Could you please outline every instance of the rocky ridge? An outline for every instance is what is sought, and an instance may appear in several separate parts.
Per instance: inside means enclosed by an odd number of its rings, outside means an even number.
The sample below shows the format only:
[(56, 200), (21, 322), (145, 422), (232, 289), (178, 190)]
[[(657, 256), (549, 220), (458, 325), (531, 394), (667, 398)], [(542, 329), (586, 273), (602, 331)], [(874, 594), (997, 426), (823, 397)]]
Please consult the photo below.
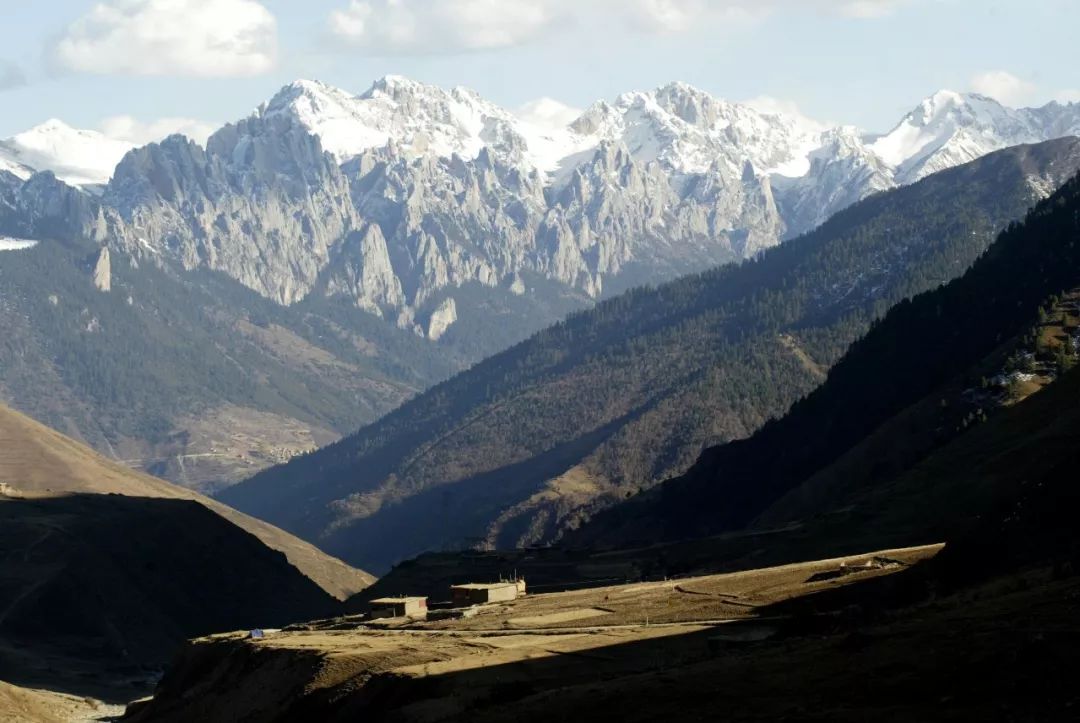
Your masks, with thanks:
[(50, 219), (138, 259), (220, 271), (279, 304), (292, 305), (314, 295), (347, 297), (358, 307), (430, 339), (445, 332), (447, 301), (464, 286), (523, 292), (523, 273), (554, 283), (530, 294), (571, 294), (580, 306), (637, 284), (657, 281), (754, 254), (813, 227), (865, 196), (901, 185), (1007, 146), (1080, 133), (1080, 103), (1014, 110), (983, 96), (941, 91), (927, 98), (888, 133), (874, 138), (851, 126), (832, 127), (719, 99), (681, 82), (596, 103), (567, 126), (544, 126), (520, 118), (465, 88), (448, 90), (389, 75), (358, 96), (313, 80), (292, 82), (246, 118), (219, 129), (203, 147), (179, 136), (127, 152), (98, 200), (73, 197), (54, 181), (27, 175), (25, 166), (10, 164), (8, 180), (36, 185), (11, 191), (24, 207), (21, 218)]

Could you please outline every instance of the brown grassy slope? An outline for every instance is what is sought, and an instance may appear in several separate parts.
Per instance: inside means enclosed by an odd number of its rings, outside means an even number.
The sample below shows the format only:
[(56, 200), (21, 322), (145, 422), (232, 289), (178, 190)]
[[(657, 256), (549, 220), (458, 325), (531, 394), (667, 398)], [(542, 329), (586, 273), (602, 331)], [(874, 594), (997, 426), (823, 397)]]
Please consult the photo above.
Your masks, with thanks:
[(0, 406), (0, 486), (0, 491), (16, 496), (20, 493), (43, 494), (89, 493), (190, 500), (198, 502), (256, 537), (269, 547), (285, 554), (290, 563), (334, 597), (344, 599), (371, 584), (372, 576), (322, 552), (313, 546), (277, 528), (196, 493), (133, 470), (107, 459), (85, 446), (13, 410)]
[(701, 620), (752, 619), (759, 610), (774, 603), (891, 574), (904, 568), (874, 569), (859, 567), (878, 554), (914, 565), (937, 553), (938, 547), (872, 553), (843, 560), (859, 572), (841, 578), (809, 582), (815, 573), (837, 570), (842, 560), (829, 560), (725, 575), (527, 596), (508, 603), (487, 606), (475, 618), (417, 623), (394, 629), (358, 628), (356, 620), (318, 623), (271, 633), (257, 642), (237, 634), (219, 635), (190, 642), (161, 682), (152, 702), (133, 712), (132, 720), (162, 723), (196, 720), (206, 723), (246, 720), (273, 722), (324, 720), (454, 721), (525, 694), (554, 690), (586, 681), (611, 681), (653, 670), (657, 664), (679, 666), (709, 657), (705, 637), (735, 628), (743, 634), (774, 633), (767, 621), (713, 630)]
[(69, 721), (96, 720), (105, 715), (114, 715), (120, 711), (118, 706), (107, 706), (91, 699), (15, 686), (0, 681), (0, 719), (6, 723), (65, 723)]

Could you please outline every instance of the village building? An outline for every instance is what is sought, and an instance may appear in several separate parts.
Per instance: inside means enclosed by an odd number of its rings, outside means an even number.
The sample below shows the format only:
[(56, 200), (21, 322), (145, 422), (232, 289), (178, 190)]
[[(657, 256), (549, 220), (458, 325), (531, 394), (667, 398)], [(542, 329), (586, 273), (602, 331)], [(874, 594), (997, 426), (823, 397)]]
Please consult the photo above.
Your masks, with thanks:
[(452, 601), (455, 606), (462, 606), (511, 601), (525, 593), (525, 580), (492, 583), (470, 583), (451, 586)]
[(390, 597), (371, 600), (369, 604), (371, 618), (395, 618), (400, 617), (416, 619), (423, 619), (427, 617), (428, 607), (426, 597)]

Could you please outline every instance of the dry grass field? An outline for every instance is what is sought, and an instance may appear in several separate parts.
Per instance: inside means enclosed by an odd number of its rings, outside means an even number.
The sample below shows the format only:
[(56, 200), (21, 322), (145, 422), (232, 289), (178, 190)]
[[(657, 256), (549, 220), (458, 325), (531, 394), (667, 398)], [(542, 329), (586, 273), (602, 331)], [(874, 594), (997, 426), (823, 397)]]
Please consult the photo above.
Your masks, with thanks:
[(194, 641), (164, 680), (154, 701), (132, 709), (136, 721), (226, 720), (290, 720), (309, 715), (328, 720), (349, 720), (349, 716), (375, 713), (393, 720), (418, 721), (454, 720), (471, 710), (588, 681), (608, 682), (696, 664), (712, 658), (716, 648), (766, 640), (783, 633), (789, 616), (769, 613), (772, 605), (901, 572), (936, 555), (942, 546), (932, 545), (735, 573), (526, 596), (513, 601), (482, 606), (473, 618), (413, 622), (405, 619), (370, 621), (357, 615), (269, 632), (264, 639), (251, 639), (244, 633), (222, 634)]

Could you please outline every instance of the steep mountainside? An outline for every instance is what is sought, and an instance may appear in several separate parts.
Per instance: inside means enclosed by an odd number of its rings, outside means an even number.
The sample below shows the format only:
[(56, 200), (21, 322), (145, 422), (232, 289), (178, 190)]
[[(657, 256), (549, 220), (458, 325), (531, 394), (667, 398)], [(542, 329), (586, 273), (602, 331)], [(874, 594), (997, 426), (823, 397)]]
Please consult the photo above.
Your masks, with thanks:
[(49, 686), (81, 693), (104, 691), (135, 697), (185, 638), (223, 630), (280, 625), (334, 612), (339, 600), (371, 583), (372, 578), (280, 530), (199, 495), (123, 467), (19, 413), (0, 407), (0, 600), (0, 678), (18, 685)]
[[(452, 353), (438, 352), (417, 336), (389, 327), (354, 307), (327, 299), (282, 308), (223, 275), (202, 271), (180, 274), (82, 240), (80, 230), (66, 227), (72, 209), (90, 203), (84, 195), (40, 174), (14, 190), (11, 200), (21, 210), (6, 216), (0, 194), (0, 236), (44, 241), (11, 241), (0, 255), (0, 320), (5, 332), (0, 342), (0, 395), (6, 402), (114, 458), (194, 488), (210, 491), (330, 441), (394, 408), (404, 400), (461, 367), (464, 361)], [(51, 190), (52, 196), (24, 193), (29, 185)], [(32, 198), (44, 201), (41, 206), (18, 206)], [(18, 219), (33, 219), (30, 229)]]
[(344, 441), (264, 473), (224, 493), (223, 499), (375, 570), (426, 549), (467, 544), (510, 546), (549, 541), (590, 513), (686, 469), (706, 445), (746, 436), (819, 383), (832, 362), (892, 304), (960, 275), (988, 246), (998, 229), (1080, 168), (1080, 141), (1070, 139), (1003, 151), (904, 188), (873, 197), (836, 216), (821, 228), (745, 264), (725, 267), (659, 287), (635, 291), (580, 314), (438, 386)]
[[(688, 473), (597, 517), (576, 536), (576, 542), (620, 544), (632, 540), (672, 539), (742, 528), (764, 513), (773, 522), (816, 512), (851, 509), (845, 501), (878, 485), (891, 493), (908, 483), (887, 481), (927, 457), (926, 466), (937, 464), (931, 450), (983, 419), (997, 406), (988, 397), (989, 382), (979, 383), (979, 365), (1010, 339), (1033, 337), (1036, 353), (1013, 349), (1012, 364), (1021, 366), (1013, 382), (1026, 385), (1047, 374), (1052, 378), (1075, 363), (1075, 321), (1066, 321), (1052, 339), (1044, 339), (1047, 300), (1080, 284), (1080, 181), (1077, 177), (1032, 211), (1022, 224), (1012, 224), (962, 278), (896, 307), (845, 355), (819, 389), (795, 405), (785, 418), (769, 424), (751, 438), (706, 450)], [(949, 510), (970, 513), (948, 493), (973, 494), (951, 479), (927, 493), (920, 517), (931, 518), (940, 513), (929, 500), (936, 497), (950, 501)], [(1039, 370), (1038, 347), (1056, 350), (1057, 370)], [(970, 459), (963, 480), (972, 483), (974, 470), (987, 469), (985, 461)], [(1036, 437), (1051, 450), (1059, 450), (1053, 432)], [(1040, 409), (1043, 391), (1024, 404), (1026, 409)], [(880, 491), (878, 516), (882, 506), (899, 506)], [(1004, 449), (989, 454), (1000, 461), (1010, 458)], [(1010, 462), (1010, 480), (1023, 474)], [(872, 531), (886, 527), (864, 519)], [(1025, 461), (1038, 451), (1034, 449), (1016, 459)], [(976, 440), (990, 432), (970, 432)]]
[(201, 634), (260, 626), (273, 627), (334, 612), (335, 601), (276, 552), (195, 501), (107, 495), (76, 495), (19, 498), (0, 497), (0, 604), (0, 677), (17, 685), (67, 687), (71, 685), (122, 687), (122, 680), (145, 685), (185, 639)]
[(68, 495), (119, 495), (132, 498), (173, 500), (197, 503), (254, 537), (263, 545), (282, 554), (294, 567), (332, 596), (342, 599), (372, 583), (371, 576), (321, 552), (314, 547), (271, 525), (238, 512), (221, 503), (172, 484), (137, 472), (103, 457), (90, 449), (19, 413), (0, 406), (0, 494), (16, 499), (26, 496), (32, 498)]

